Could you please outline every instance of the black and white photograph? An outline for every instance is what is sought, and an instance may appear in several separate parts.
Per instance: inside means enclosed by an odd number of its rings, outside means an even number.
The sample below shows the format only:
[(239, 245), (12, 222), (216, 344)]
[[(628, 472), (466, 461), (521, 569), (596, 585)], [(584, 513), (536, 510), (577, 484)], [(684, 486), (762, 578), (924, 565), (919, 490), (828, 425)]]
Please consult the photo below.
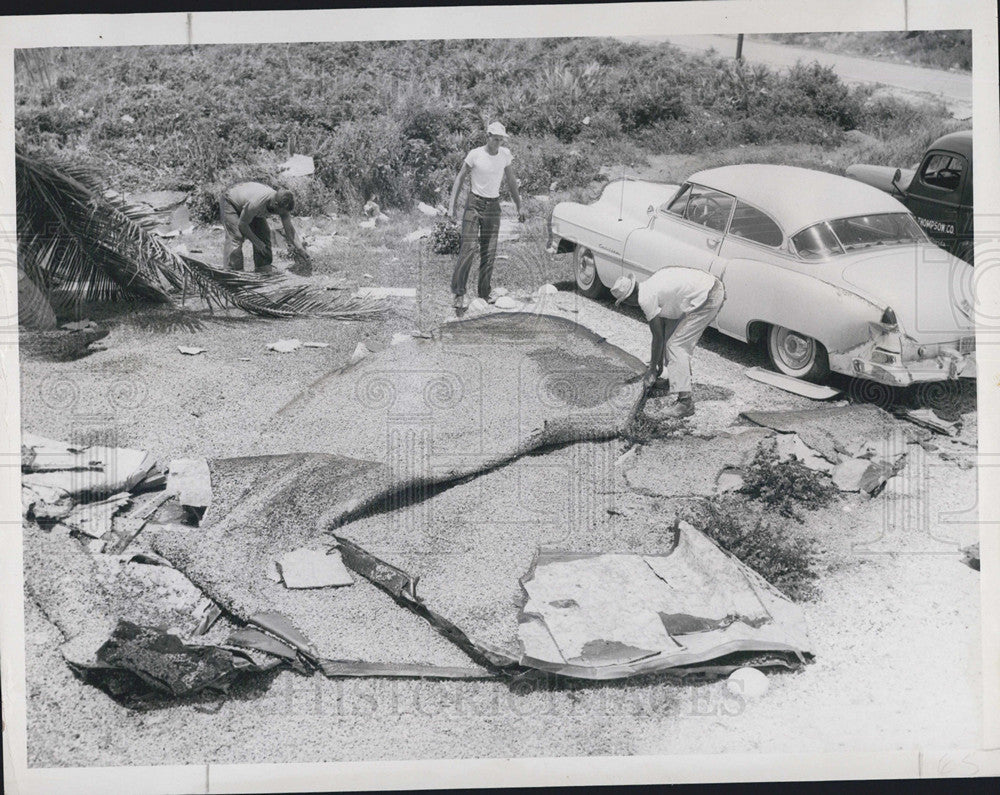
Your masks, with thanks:
[(996, 5), (983, 2), (730, 2), (9, 17), (3, 22), (2, 312), (3, 452), (3, 694), (5, 782), (10, 792), (210, 792), (997, 776), (1000, 761), (1000, 632), (997, 593), (1000, 212)]

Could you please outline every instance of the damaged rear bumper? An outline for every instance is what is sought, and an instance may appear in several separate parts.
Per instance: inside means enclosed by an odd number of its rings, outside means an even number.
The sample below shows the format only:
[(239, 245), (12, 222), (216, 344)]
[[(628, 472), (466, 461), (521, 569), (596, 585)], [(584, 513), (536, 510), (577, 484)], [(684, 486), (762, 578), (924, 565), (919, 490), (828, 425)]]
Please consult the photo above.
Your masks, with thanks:
[(890, 386), (905, 387), (914, 384), (950, 380), (961, 378), (977, 378), (977, 368), (975, 352), (957, 357), (941, 357), (909, 361), (902, 363), (877, 363), (863, 357), (856, 357), (851, 360), (851, 375), (876, 381)]

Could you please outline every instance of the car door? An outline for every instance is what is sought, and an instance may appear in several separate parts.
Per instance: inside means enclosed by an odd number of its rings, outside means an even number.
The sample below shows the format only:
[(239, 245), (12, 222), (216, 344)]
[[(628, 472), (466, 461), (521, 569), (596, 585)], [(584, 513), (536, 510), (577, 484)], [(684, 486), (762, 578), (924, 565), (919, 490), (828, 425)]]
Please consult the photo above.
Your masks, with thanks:
[(758, 208), (739, 200), (735, 204), (727, 233), (719, 250), (719, 255), (711, 264), (711, 273), (722, 281), (726, 291), (726, 298), (713, 324), (721, 332), (745, 340), (748, 323), (756, 317), (757, 303), (780, 292), (785, 279), (782, 262), (793, 258), (786, 250), (785, 234), (773, 218)]
[(969, 177), (969, 164), (963, 156), (953, 152), (932, 150), (926, 156), (908, 189), (905, 203), (927, 233), (936, 240), (948, 245), (960, 232), (962, 195)]
[(623, 271), (634, 273), (640, 281), (662, 268), (672, 266), (689, 267), (709, 271), (717, 255), (735, 200), (731, 195), (695, 184), (687, 184), (671, 201), (654, 210), (648, 225), (632, 232), (626, 240), (623, 252)]

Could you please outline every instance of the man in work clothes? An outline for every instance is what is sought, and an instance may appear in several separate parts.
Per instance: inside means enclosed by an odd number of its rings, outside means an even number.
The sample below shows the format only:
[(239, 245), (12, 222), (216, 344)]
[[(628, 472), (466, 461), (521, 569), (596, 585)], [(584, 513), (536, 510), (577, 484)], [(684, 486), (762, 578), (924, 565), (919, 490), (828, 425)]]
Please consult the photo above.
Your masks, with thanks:
[(493, 303), (496, 294), (491, 290), (491, 277), (496, 251), (500, 220), (499, 194), (501, 182), (505, 181), (515, 204), (520, 222), (524, 223), (525, 215), (522, 211), (516, 178), (511, 165), (513, 157), (509, 149), (500, 144), (508, 136), (502, 123), (494, 122), (487, 127), (487, 144), (469, 152), (454, 183), (449, 208), (449, 215), (454, 218), (456, 201), (466, 177), (472, 181), (462, 221), (460, 250), (451, 285), (455, 308), (460, 309), (465, 306), (464, 297), (469, 273), (478, 247), (480, 260), (478, 279), (478, 296)]
[(287, 241), (294, 251), (304, 257), (308, 255), (299, 241), (291, 221), (291, 213), (294, 208), (294, 198), (289, 190), (277, 190), (261, 183), (245, 182), (233, 186), (220, 197), (221, 218), (226, 232), (223, 254), (223, 264), (231, 270), (243, 271), (244, 267), (243, 248), (244, 239), (252, 243), (255, 271), (259, 273), (270, 273), (272, 261), (271, 238), (266, 216), (271, 213), (279, 214)]
[(694, 410), (691, 388), (691, 359), (694, 349), (706, 328), (718, 314), (724, 299), (724, 287), (718, 279), (704, 271), (682, 267), (668, 267), (658, 270), (637, 286), (635, 276), (631, 274), (619, 278), (611, 290), (618, 305), (634, 294), (649, 324), (652, 335), (650, 364), (643, 376), (643, 384), (647, 390), (656, 382), (666, 362), (670, 391), (677, 401), (664, 412), (665, 417), (679, 419), (692, 415)]

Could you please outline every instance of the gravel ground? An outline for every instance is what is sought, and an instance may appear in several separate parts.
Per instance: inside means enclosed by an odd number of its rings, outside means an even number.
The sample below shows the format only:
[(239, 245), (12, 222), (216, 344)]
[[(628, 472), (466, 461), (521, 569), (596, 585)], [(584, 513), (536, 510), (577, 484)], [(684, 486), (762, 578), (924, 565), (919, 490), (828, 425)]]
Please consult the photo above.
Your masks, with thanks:
[[(909, 749), (976, 746), (979, 733), (979, 574), (960, 563), (958, 548), (975, 540), (975, 413), (967, 410), (958, 439), (933, 438), (936, 451), (909, 444), (907, 469), (877, 498), (848, 497), (821, 513), (808, 514), (805, 529), (823, 542), (821, 596), (804, 607), (817, 660), (799, 673), (770, 676), (767, 695), (747, 702), (726, 691), (724, 683), (680, 686), (658, 678), (602, 684), (572, 683), (513, 693), (502, 683), (309, 679), (289, 672), (237, 691), (213, 715), (194, 703), (143, 713), (128, 711), (73, 677), (57, 649), (65, 637), (29, 597), (26, 607), (28, 755), (32, 766), (308, 761), (506, 756)], [(394, 333), (437, 325), (450, 317), (446, 258), (420, 260), (419, 247), (388, 242), (389, 230), (374, 230), (327, 243), (317, 260), (319, 277), (346, 273), (359, 284), (367, 271), (372, 284), (421, 286), (420, 302), (394, 301), (395, 311), (384, 322), (274, 321), (148, 310), (114, 321), (101, 350), (70, 364), (22, 361), (23, 428), (55, 439), (112, 424), (119, 444), (147, 448), (163, 463), (180, 456), (232, 456), (275, 452), (260, 445), (280, 408), (347, 361), (359, 340), (385, 346)], [(584, 449), (614, 467), (621, 443), (588, 443), (529, 457), (490, 475), (497, 488), (440, 493), (467, 526), (486, 527), (500, 550), (505, 539), (496, 518), (528, 516), (505, 536), (520, 543), (505, 564), (522, 575), (530, 540), (557, 532), (529, 512), (544, 504), (551, 463), (564, 473)], [(711, 434), (737, 425), (739, 411), (805, 408), (813, 403), (746, 379), (742, 369), (761, 362), (749, 347), (708, 332), (695, 357), (695, 389), (730, 400), (701, 400), (688, 428), (696, 434)], [(558, 538), (560, 544), (583, 547), (603, 537), (631, 550), (655, 546), (659, 515), (676, 511), (676, 501), (616, 491), (581, 493), (581, 515), (605, 512), (607, 527)], [(583, 324), (640, 360), (648, 356), (649, 334), (634, 308), (615, 309), (562, 293), (545, 310)], [(518, 297), (567, 271), (566, 260), (502, 261), (497, 277)], [(265, 343), (288, 337), (331, 342), (330, 348), (267, 353)], [(176, 345), (199, 344), (210, 352), (192, 358), (176, 353)], [(446, 528), (444, 541), (466, 543), (470, 537)], [(241, 558), (237, 548), (229, 565), (235, 570)], [(530, 496), (511, 506), (513, 494)], [(522, 475), (517, 488), (505, 478)], [(695, 454), (684, 465), (700, 465)]]

